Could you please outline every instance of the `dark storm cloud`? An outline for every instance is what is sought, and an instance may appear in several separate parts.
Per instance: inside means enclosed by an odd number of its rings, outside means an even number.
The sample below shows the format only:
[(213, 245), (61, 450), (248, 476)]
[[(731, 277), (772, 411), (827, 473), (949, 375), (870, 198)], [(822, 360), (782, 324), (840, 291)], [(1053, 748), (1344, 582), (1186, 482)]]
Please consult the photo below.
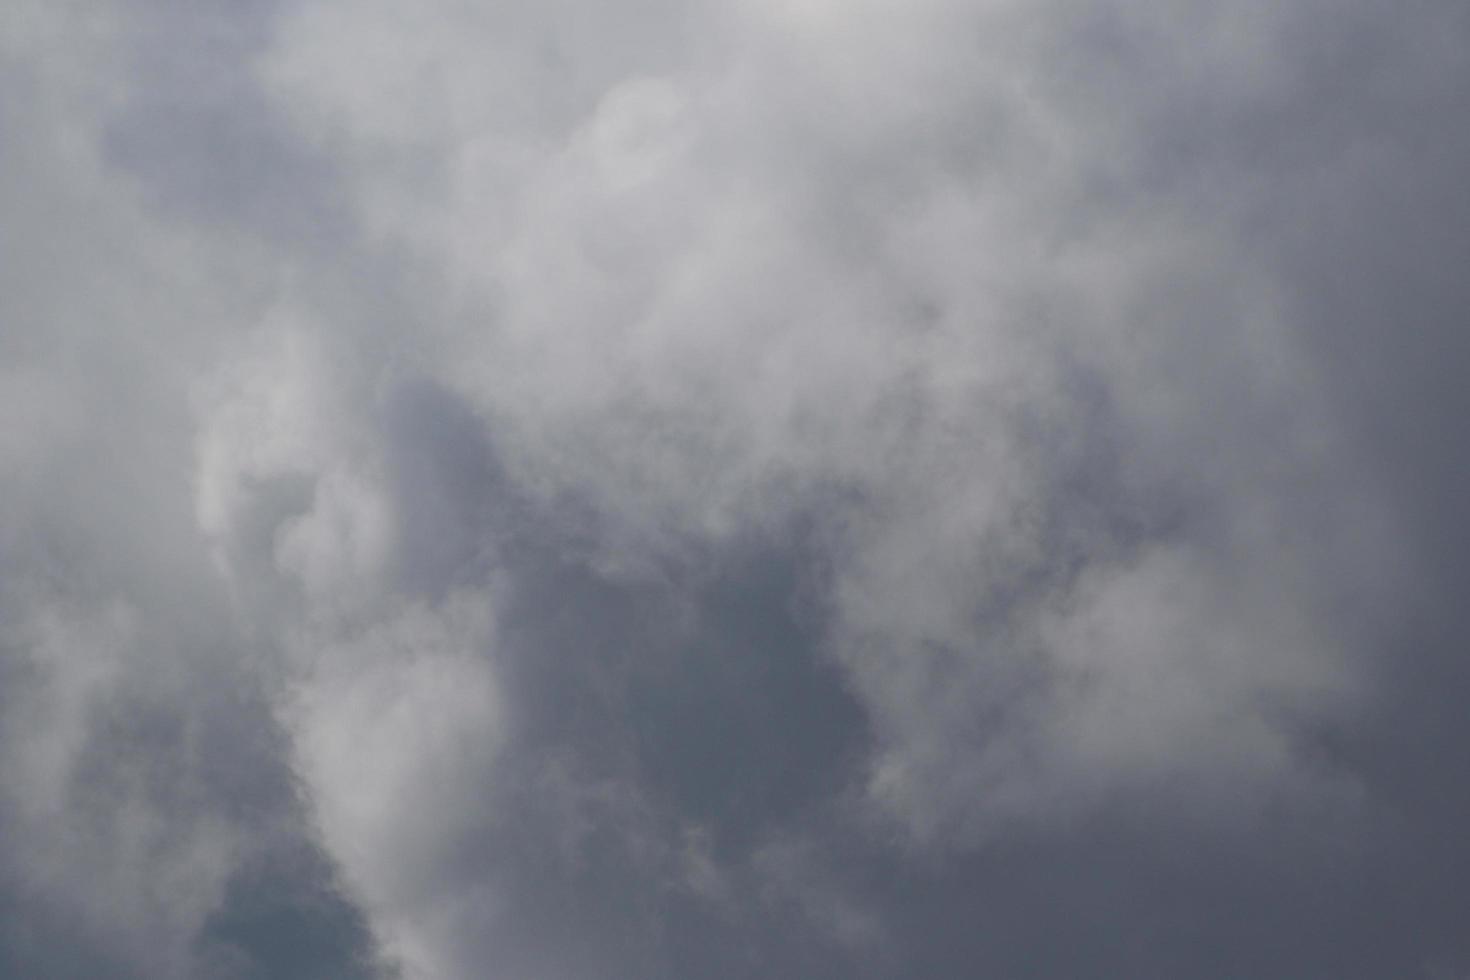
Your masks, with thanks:
[(461, 3), (44, 4), (21, 1), (0, 17), (0, 895), (0, 970), (17, 976), (794, 977), (1456, 977), (1468, 971), (1465, 668), (1467, 338), (1469, 17), (1457, 4), (958, 2)]

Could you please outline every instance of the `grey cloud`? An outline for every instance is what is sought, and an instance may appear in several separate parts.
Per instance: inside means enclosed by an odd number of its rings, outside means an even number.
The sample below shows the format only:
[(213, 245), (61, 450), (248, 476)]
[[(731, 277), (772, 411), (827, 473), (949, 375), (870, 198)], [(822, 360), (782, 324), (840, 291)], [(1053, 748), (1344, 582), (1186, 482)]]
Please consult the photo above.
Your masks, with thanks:
[(1467, 16), (1453, 4), (954, 2), (420, 5), (285, 0), (258, 4), (21, 4), (2, 16), (0, 117), (0, 410), (0, 969), (19, 975), (534, 977), (705, 976), (1453, 976), (1464, 969), (1463, 615), (1465, 317)]

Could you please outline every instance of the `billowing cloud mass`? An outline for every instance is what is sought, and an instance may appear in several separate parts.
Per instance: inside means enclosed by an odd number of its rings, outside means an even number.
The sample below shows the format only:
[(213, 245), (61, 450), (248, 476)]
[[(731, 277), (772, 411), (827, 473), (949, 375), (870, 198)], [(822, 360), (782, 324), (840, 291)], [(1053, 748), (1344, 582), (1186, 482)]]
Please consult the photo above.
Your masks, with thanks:
[(241, 978), (1136, 977), (1470, 977), (1470, 771), (1467, 767), (1470, 399), (1470, 8), (1451, 0), (1205, 3), (1201, 0), (633, 0), (629, 2), (11, 0), (0, 14), (0, 976)]

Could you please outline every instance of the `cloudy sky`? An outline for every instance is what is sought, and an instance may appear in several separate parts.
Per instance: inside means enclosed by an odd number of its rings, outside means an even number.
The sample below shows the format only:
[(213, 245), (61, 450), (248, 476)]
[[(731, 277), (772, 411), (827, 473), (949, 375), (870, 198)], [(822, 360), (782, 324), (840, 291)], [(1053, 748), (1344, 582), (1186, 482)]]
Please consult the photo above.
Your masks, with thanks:
[(1470, 6), (1458, 0), (278, 0), (7, 0), (0, 8), (0, 977), (663, 980), (758, 978), (1465, 980), (1470, 972), (1470, 134)]

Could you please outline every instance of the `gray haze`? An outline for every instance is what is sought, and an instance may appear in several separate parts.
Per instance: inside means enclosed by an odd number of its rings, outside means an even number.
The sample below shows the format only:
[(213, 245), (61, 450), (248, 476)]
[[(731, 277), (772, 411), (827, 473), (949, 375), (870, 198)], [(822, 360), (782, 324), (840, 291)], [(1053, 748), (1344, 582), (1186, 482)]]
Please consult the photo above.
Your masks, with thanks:
[(1459, 0), (627, 0), (424, 0), (8, 0), (0, 10), (0, 976), (604, 980), (615, 978), (1470, 978), (1470, 439), (1470, 7)]

